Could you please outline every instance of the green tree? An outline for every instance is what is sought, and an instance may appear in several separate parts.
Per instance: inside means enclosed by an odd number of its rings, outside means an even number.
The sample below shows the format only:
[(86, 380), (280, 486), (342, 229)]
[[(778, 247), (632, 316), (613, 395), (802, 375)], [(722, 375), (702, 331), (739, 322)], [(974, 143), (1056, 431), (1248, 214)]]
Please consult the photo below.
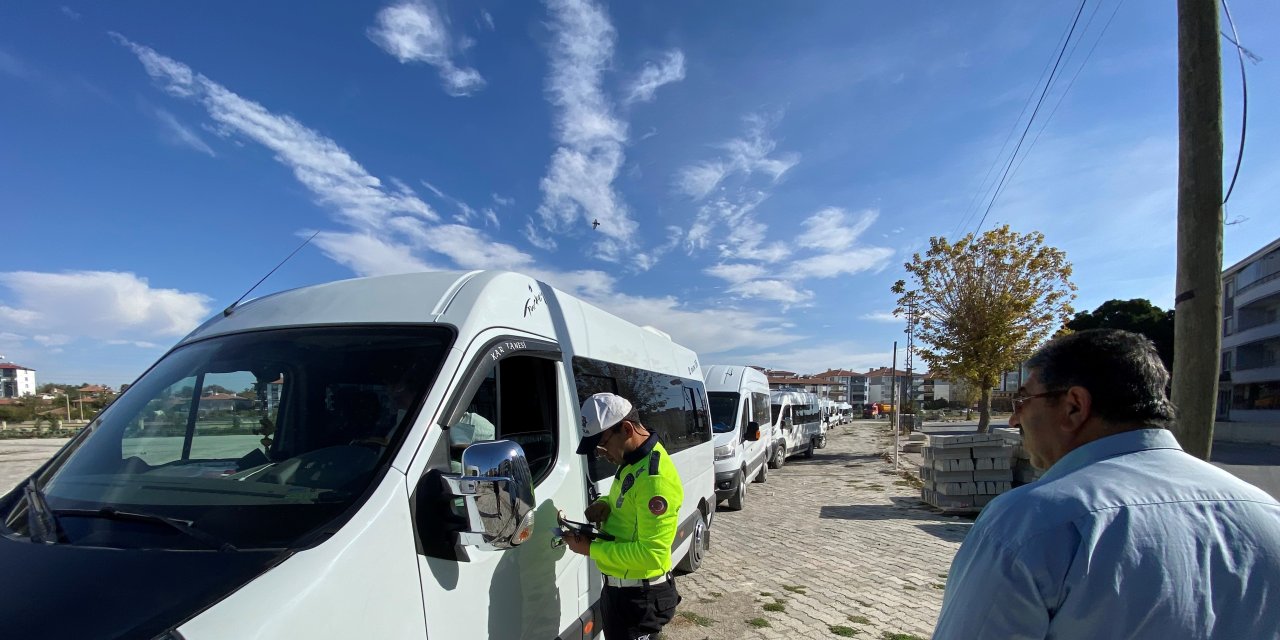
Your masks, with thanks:
[(1114, 299), (1105, 302), (1092, 312), (1079, 312), (1064, 326), (1072, 331), (1081, 331), (1100, 328), (1119, 329), (1140, 333), (1154, 342), (1161, 359), (1168, 370), (1172, 371), (1174, 340), (1174, 313), (1172, 309), (1165, 311), (1145, 299), (1118, 300)]
[(979, 432), (989, 432), (991, 392), (1003, 372), (1014, 369), (1071, 316), (1076, 287), (1070, 281), (1072, 268), (1063, 251), (1045, 245), (1043, 233), (1018, 234), (1005, 225), (976, 237), (971, 232), (953, 244), (943, 237), (932, 237), (925, 256), (917, 253), (904, 266), (913, 282), (909, 289), (905, 280), (896, 281), (891, 290), (900, 297), (894, 314), (909, 316), (921, 344), (918, 353), (932, 369), (947, 370), (955, 378), (968, 381), (981, 390)]

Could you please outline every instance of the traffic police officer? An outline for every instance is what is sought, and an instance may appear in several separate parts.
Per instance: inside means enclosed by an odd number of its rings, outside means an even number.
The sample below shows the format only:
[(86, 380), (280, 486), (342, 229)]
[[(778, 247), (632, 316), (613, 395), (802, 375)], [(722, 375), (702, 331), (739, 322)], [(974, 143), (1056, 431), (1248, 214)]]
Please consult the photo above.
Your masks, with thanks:
[(601, 530), (613, 537), (612, 542), (570, 534), (564, 538), (571, 551), (591, 557), (604, 576), (603, 603), (603, 629), (606, 640), (647, 640), (672, 619), (680, 599), (671, 573), (671, 550), (678, 526), (678, 516), (683, 499), (682, 485), (672, 461), (656, 435), (643, 426), (629, 401), (611, 392), (592, 395), (582, 406), (583, 439), (576, 451), (581, 455), (597, 449), (609, 460), (619, 467), (608, 495), (592, 503), (586, 510), (587, 520), (601, 523)]

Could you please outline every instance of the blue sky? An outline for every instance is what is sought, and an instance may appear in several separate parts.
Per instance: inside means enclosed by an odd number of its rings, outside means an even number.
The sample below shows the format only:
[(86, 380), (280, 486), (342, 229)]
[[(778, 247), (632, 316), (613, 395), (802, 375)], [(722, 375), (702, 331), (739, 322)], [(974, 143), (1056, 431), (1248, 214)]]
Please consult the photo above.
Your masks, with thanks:
[[(230, 303), (310, 234), (320, 234), (253, 295), (348, 277), (427, 269), (505, 268), (530, 273), (635, 322), (661, 327), (711, 362), (751, 363), (800, 371), (887, 366), (903, 325), (889, 316), (903, 263), (933, 235), (956, 237), (976, 227), (979, 189), (1077, 9), (1077, 2), (889, 3), (744, 3), (448, 2), (405, 3), (255, 4), (7, 3), (0, 7), (0, 256), (0, 355), (37, 370), (38, 381), (127, 383), (197, 323)], [(984, 223), (1041, 231), (1074, 262), (1078, 310), (1115, 298), (1144, 297), (1167, 309), (1173, 299), (1177, 147), (1175, 14), (1171, 2), (1088, 0), (1080, 23), (1083, 34), (1026, 142), (1036, 141)], [(1275, 117), (1280, 99), (1280, 6), (1265, 0), (1238, 1), (1232, 7), (1243, 42), (1264, 60), (1249, 66), (1250, 118), (1246, 160), (1228, 210), (1224, 260), (1230, 265), (1280, 235), (1280, 130)], [(1234, 158), (1241, 106), (1233, 49), (1224, 48), (1228, 166)], [(1114, 17), (1083, 69), (1075, 75), (1114, 12)]]

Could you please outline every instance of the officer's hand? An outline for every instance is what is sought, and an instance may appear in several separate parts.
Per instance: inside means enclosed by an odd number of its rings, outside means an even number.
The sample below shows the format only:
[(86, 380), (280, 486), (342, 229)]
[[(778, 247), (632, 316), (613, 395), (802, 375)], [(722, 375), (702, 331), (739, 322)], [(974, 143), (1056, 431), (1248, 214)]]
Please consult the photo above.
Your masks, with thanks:
[(572, 533), (567, 532), (562, 538), (571, 551), (580, 555), (589, 556), (590, 550), (591, 540), (587, 537)]
[(601, 501), (595, 501), (585, 511), (585, 517), (589, 522), (602, 523), (606, 521), (610, 514), (610, 508), (607, 502)]

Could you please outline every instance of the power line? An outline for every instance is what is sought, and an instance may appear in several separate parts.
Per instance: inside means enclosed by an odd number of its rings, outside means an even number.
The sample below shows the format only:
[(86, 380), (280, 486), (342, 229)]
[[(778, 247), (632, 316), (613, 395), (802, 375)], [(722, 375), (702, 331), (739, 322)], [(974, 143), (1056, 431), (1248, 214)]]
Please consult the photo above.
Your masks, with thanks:
[[(965, 214), (953, 230), (952, 236), (967, 226), (972, 217), (976, 214), (981, 202), (990, 194), (995, 182), (987, 187), (987, 182), (996, 168), (1025, 113), (1030, 106), (1041, 83), (1045, 80), (1053, 62), (1052, 54), (1046, 61), (1036, 82), (1030, 90), (1022, 108), (1012, 124), (999, 150), (994, 156), (985, 175), (980, 182), (970, 202), (965, 208)], [(1055, 47), (1062, 45), (1071, 32), (1068, 28), (1063, 34)]]
[(994, 194), (976, 228), (975, 233), (980, 231), (987, 217), (1002, 191), (1014, 161), (1048, 93), (1051, 88), (1058, 68), (1066, 52), (1067, 46), (1084, 9), (1087, 0), (1082, 0), (1069, 30), (1067, 39), (1063, 44), (1055, 62), (1049, 81), (1042, 92), (1022, 134), (1005, 168), (1004, 174), (998, 184)]
[(1090, 49), (1063, 91), (1052, 109), (1044, 121), (1043, 125), (1032, 140), (1022, 158), (1017, 164), (1010, 175), (1010, 181), (1015, 176), (1046, 129), (1082, 71), (1104, 37), (1106, 32), (1125, 0), (1119, 0), (1110, 16)]
[(1239, 44), (1240, 39), (1235, 25), (1231, 16), (1227, 0), (1222, 0), (1223, 9), (1234, 38), (1228, 38), (1237, 48), (1241, 76), (1242, 90), (1242, 117), (1240, 141), (1236, 163), (1230, 183), (1223, 201), (1224, 208), (1229, 199), (1237, 180), (1241, 166), (1245, 146), (1247, 127), (1247, 111), (1248, 102), (1247, 79), (1244, 61), (1244, 47)]

